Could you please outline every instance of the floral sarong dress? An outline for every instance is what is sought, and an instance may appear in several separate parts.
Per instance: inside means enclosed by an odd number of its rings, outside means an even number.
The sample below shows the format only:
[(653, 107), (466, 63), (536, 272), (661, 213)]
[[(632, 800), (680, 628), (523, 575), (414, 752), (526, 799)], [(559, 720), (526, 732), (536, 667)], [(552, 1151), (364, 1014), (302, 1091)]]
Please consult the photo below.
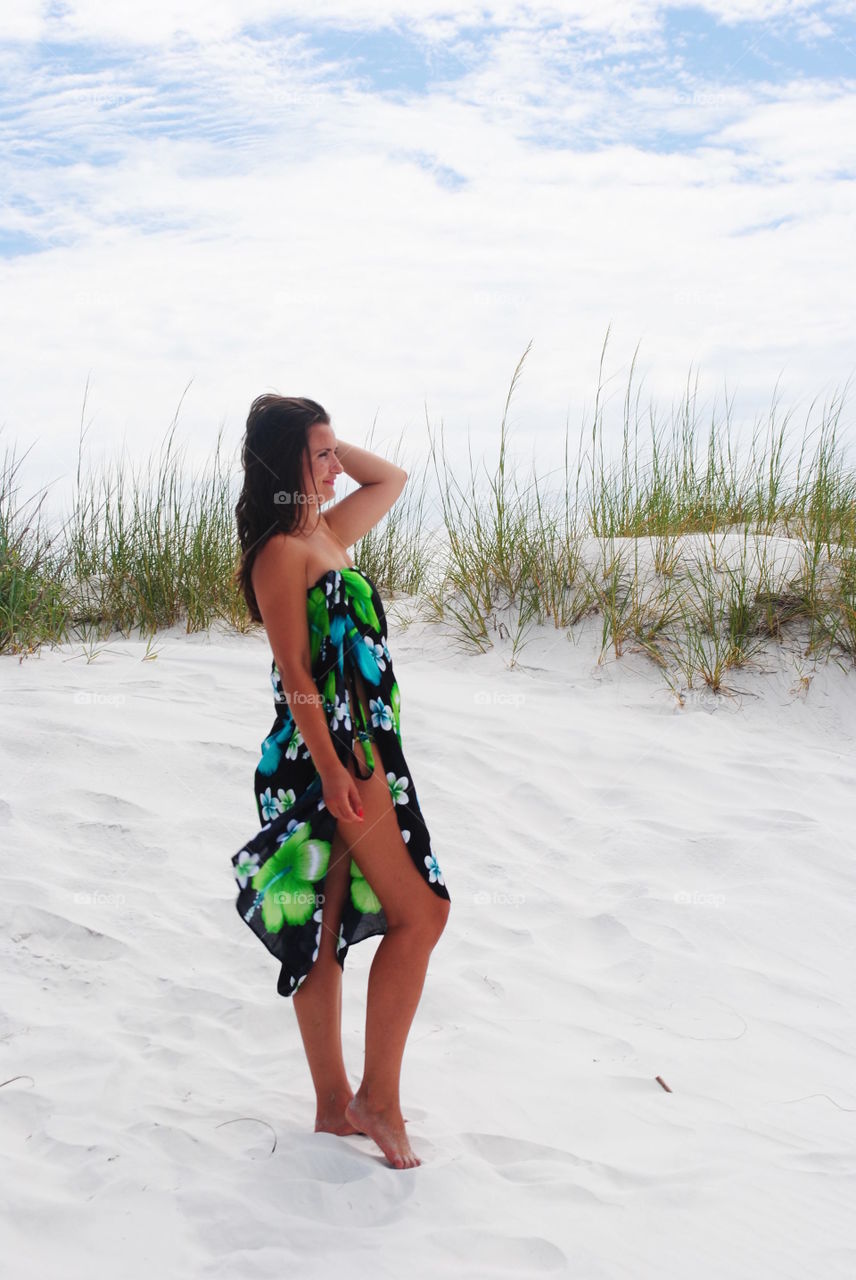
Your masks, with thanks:
[[(255, 796), (262, 827), (231, 859), (238, 888), (237, 911), (281, 965), (276, 991), (287, 998), (301, 986), (317, 956), (321, 937), (324, 885), (337, 821), (324, 804), (320, 778), (287, 701), (274, 659), (270, 675), (274, 693), (275, 723), (261, 746), (261, 756), (255, 772)], [(371, 741), (376, 739), (387, 770), (386, 778), (403, 841), (420, 875), (440, 898), (451, 898), (435, 856), (400, 740), (400, 693), (387, 643), (387, 621), (378, 591), (367, 575), (355, 567), (327, 571), (307, 592), (312, 674), (323, 703), (336, 753), (344, 765), (352, 755), (362, 777), (375, 772)], [(335, 952), (341, 968), (350, 945), (388, 930), (380, 901), (352, 858), (349, 883)], [(370, 725), (354, 689), (353, 671), (357, 668), (369, 697)], [(353, 748), (355, 733), (361, 740), (369, 772), (365, 775)]]

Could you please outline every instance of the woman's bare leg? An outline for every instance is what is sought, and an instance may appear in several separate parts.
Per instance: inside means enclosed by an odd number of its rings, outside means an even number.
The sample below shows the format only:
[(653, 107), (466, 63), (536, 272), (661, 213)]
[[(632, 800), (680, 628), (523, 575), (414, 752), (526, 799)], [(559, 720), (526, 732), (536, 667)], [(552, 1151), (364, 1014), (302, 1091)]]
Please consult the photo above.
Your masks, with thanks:
[(345, 1108), (354, 1095), (345, 1071), (341, 1038), (342, 970), (335, 956), (343, 905), (350, 881), (350, 856), (338, 831), (333, 839), (324, 889), (325, 898), (322, 909), (322, 933), (318, 956), (306, 978), (292, 998), (316, 1094), (315, 1130), (345, 1135), (361, 1131), (345, 1116)]
[(430, 953), (443, 931), (451, 904), (434, 893), (418, 872), (404, 842), (393, 808), (382, 757), (375, 741), (373, 745), (376, 767), (371, 779), (356, 779), (364, 812), (364, 822), (338, 820), (338, 831), (347, 843), (351, 855), (381, 901), (388, 925), (371, 965), (367, 994), (365, 1063), (363, 1079), (353, 1100), (346, 1106), (346, 1119), (373, 1138), (395, 1168), (409, 1168), (420, 1163), (410, 1147), (400, 1110), (399, 1087), (403, 1051), (424, 984)]

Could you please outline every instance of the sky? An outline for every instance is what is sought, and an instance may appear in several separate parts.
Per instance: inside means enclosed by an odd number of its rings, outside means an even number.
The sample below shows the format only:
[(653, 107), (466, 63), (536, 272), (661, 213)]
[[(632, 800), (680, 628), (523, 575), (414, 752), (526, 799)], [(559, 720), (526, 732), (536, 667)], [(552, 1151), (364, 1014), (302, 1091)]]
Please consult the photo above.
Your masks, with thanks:
[[(467, 469), (468, 450), (493, 465), (513, 373), (526, 352), (507, 416), (512, 459), (544, 471), (561, 464), (566, 429), (574, 457), (581, 428), (589, 434), (598, 386), (608, 442), (620, 437), (629, 374), (643, 430), (651, 413), (666, 423), (692, 383), (703, 429), (728, 401), (737, 427), (791, 411), (799, 432), (843, 391), (855, 367), (856, 2), (809, 4), (761, 0), (689, 5), (618, 0), (439, 5), (428, 0), (277, 3), (272, 0), (148, 0), (146, 5), (94, 0), (17, 0), (0, 11), (0, 448), (16, 447), (25, 490), (48, 485), (52, 503), (71, 490), (82, 425), (89, 459), (156, 451), (174, 419), (189, 462), (204, 465), (220, 433), (235, 470), (248, 404), (263, 391), (310, 396), (326, 407), (338, 436), (415, 466), (441, 432), (452, 464)], [(840, 430), (850, 432), (852, 390), (848, 388)]]

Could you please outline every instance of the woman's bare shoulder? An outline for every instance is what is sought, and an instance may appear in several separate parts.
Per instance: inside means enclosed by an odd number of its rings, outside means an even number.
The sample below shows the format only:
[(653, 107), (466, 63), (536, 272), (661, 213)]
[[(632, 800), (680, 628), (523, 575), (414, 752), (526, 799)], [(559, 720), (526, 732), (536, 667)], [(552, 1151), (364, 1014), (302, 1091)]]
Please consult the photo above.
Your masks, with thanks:
[(253, 585), (259, 610), (269, 639), (277, 668), (283, 672), (299, 667), (308, 670), (310, 666), (310, 645), (306, 611), (305, 577), (306, 573), (306, 550), (300, 539), (277, 531), (260, 550), (253, 568)]
[(256, 555), (253, 565), (252, 576), (255, 582), (256, 574), (262, 580), (285, 573), (290, 574), (302, 571), (305, 575), (308, 549), (304, 538), (298, 535), (278, 531), (267, 539)]

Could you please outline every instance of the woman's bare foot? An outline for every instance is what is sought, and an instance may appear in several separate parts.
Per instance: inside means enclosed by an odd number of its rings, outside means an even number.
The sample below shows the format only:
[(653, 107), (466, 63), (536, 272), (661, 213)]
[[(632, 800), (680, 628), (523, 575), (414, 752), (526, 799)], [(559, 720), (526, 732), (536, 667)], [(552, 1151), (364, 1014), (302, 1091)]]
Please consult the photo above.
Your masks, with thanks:
[(352, 1124), (346, 1114), (346, 1107), (354, 1096), (350, 1090), (346, 1093), (342, 1092), (334, 1092), (324, 1099), (318, 1098), (316, 1108), (315, 1132), (327, 1132), (342, 1136), (355, 1135), (366, 1136), (364, 1132)]
[(398, 1109), (379, 1111), (371, 1108), (366, 1101), (357, 1095), (345, 1107), (345, 1118), (357, 1131), (361, 1131), (374, 1140), (394, 1168), (401, 1169), (414, 1167), (422, 1163), (411, 1148), (404, 1127), (405, 1122)]
[(342, 1114), (338, 1116), (316, 1116), (315, 1127), (315, 1132), (327, 1132), (342, 1136), (356, 1135), (366, 1136), (363, 1131), (354, 1127)]

